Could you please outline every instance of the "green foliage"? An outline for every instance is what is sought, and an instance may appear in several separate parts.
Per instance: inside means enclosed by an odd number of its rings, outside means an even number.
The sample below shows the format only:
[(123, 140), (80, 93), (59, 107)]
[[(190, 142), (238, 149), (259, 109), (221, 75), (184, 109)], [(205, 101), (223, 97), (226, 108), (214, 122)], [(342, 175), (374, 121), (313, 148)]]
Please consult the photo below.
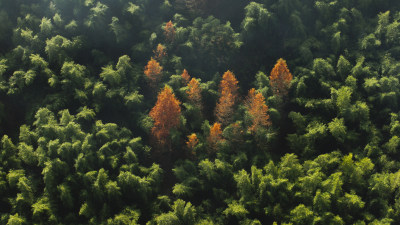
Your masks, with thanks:
[[(292, 0), (269, 1), (187, 0), (84, 1), (39, 0), (35, 1), (0, 1), (0, 164), (0, 224), (303, 224), (400, 224), (400, 162), (400, 107), (400, 5), (398, 1)], [(181, 126), (171, 132), (171, 141), (161, 149), (150, 135), (155, 124), (148, 115), (156, 100), (156, 94), (164, 84), (170, 85), (182, 106)], [(229, 69), (235, 73), (240, 85), (231, 124), (222, 127), (222, 140), (212, 152), (208, 148), (210, 125), (215, 122), (214, 114), (222, 72)], [(245, 130), (249, 122), (245, 93), (253, 87), (265, 97), (271, 125), (254, 133)], [(278, 58), (286, 59), (293, 78), (286, 99), (275, 96), (270, 87), (269, 74)], [(202, 102), (197, 106), (187, 99), (187, 85), (180, 75), (184, 68), (200, 82)], [(143, 68), (151, 57), (157, 60), (164, 69), (159, 85), (148, 85)], [(188, 144), (186, 137), (195, 133), (197, 138)], [(165, 53), (156, 52), (159, 44), (163, 45)], [(173, 28), (165, 30), (168, 20)], [(172, 38), (166, 39), (166, 32), (170, 32)]]
[(300, 224), (298, 225), (305, 224), (311, 224), (313, 221), (313, 212), (304, 205), (302, 204), (301, 204), (295, 208), (290, 212), (291, 222), (294, 224)]
[(168, 213), (162, 214), (156, 217), (155, 219), (157, 224), (162, 225), (183, 224), (195, 224), (196, 218), (196, 209), (192, 205), (190, 202), (186, 202), (180, 199), (179, 199), (174, 202), (174, 203), (172, 207), (172, 211)]
[(242, 23), (243, 30), (247, 32), (249, 32), (252, 30), (258, 28), (256, 27), (266, 28), (267, 25), (272, 16), (270, 12), (261, 4), (254, 2), (250, 2), (245, 8), (245, 18)]
[(227, 216), (234, 216), (239, 218), (243, 217), (247, 214), (249, 213), (243, 206), (235, 202), (228, 204), (228, 208), (222, 212)]
[(335, 118), (333, 121), (328, 124), (328, 126), (329, 130), (334, 137), (340, 142), (344, 142), (345, 139), (347, 135), (346, 134), (347, 129), (345, 125), (344, 124), (344, 120), (342, 117), (341, 119)]

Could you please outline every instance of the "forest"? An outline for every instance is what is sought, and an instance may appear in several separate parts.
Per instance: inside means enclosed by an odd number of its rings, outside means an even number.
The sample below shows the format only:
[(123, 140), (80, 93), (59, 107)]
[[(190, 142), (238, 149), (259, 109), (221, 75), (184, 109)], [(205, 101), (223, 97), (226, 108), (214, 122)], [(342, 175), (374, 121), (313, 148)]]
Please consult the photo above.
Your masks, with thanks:
[(46, 224), (77, 224), (220, 225), (307, 225), (340, 224), (375, 225), (400, 224), (400, 1), (393, 0), (69, 0), (0, 0), (0, 224), (11, 225)]

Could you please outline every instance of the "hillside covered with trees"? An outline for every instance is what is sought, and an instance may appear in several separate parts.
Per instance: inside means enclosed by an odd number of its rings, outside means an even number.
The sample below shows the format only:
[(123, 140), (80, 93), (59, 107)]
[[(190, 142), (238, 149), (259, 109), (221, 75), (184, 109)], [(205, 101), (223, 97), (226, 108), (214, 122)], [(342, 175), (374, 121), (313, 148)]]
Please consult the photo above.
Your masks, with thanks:
[(222, 224), (230, 225), (283, 224), (290, 225), (344, 224), (373, 225), (400, 224), (400, 1), (392, 0), (59, 0), (0, 0), (0, 224), (12, 225), (35, 224), (98, 224), (199, 225)]

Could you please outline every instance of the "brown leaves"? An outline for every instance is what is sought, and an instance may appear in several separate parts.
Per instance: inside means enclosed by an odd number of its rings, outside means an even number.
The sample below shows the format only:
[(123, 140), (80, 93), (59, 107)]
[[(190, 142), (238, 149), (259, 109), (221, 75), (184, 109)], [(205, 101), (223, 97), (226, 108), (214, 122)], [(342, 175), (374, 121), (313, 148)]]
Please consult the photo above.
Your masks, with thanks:
[(155, 86), (161, 78), (163, 68), (155, 59), (151, 58), (148, 62), (148, 63), (145, 67), (144, 73), (150, 81), (151, 85)]
[(172, 42), (174, 41), (175, 37), (176, 30), (173, 23), (170, 21), (168, 22), (167, 22), (164, 28), (164, 34), (166, 38), (167, 41)]
[(181, 75), (183, 81), (185, 85), (187, 85), (191, 79), (191, 78), (186, 69), (184, 69), (182, 74)]
[(238, 92), (237, 94), (239, 88), (238, 86), (238, 82), (235, 76), (232, 72), (228, 70), (228, 71), (223, 74), (222, 80), (220, 84), (220, 91), (221, 93), (228, 92), (232, 94), (232, 97), (236, 98), (238, 94)]
[(199, 141), (196, 134), (194, 133), (192, 133), (192, 134), (188, 136), (188, 141), (186, 143), (189, 150), (193, 151), (194, 147), (198, 144)]
[(153, 51), (154, 55), (154, 57), (157, 61), (161, 61), (167, 54), (166, 51), (166, 47), (164, 45), (160, 44), (158, 44), (156, 50)]
[(271, 72), (270, 77), (270, 85), (273, 91), (274, 95), (282, 97), (284, 97), (288, 95), (288, 89), (289, 91), (291, 81), (293, 77), (289, 70), (287, 66), (286, 61), (281, 58), (280, 58), (275, 65)]
[(232, 114), (233, 116), (235, 102), (238, 95), (238, 82), (232, 72), (228, 70), (228, 71), (224, 73), (223, 78), (220, 84), (220, 90), (221, 96), (217, 104), (215, 111), (217, 121), (225, 125), (229, 124), (231, 122)]
[(180, 118), (181, 112), (180, 103), (175, 97), (173, 93), (171, 87), (166, 86), (159, 94), (157, 98), (157, 101), (155, 105), (152, 109), (149, 114), (154, 121), (154, 125), (152, 129), (152, 134), (160, 145), (164, 145), (166, 142), (169, 135), (170, 129), (173, 128), (178, 127), (180, 123)]
[(256, 93), (255, 89), (254, 88), (250, 90), (247, 98), (245, 104), (251, 117), (252, 121), (252, 125), (253, 126), (249, 127), (249, 131), (253, 132), (257, 131), (260, 127), (268, 127), (270, 124), (268, 112), (268, 107), (265, 103), (265, 99), (263, 95), (260, 93)]
[(222, 140), (222, 133), (221, 124), (217, 122), (216, 123), (215, 122), (211, 128), (210, 126), (210, 131), (209, 135), (207, 139), (209, 145), (211, 149), (215, 150), (217, 146), (218, 142)]
[(192, 78), (190, 82), (188, 84), (188, 90), (185, 92), (188, 94), (188, 98), (191, 104), (192, 104), (200, 109), (202, 108), (202, 101), (200, 84), (198, 80), (196, 78)]

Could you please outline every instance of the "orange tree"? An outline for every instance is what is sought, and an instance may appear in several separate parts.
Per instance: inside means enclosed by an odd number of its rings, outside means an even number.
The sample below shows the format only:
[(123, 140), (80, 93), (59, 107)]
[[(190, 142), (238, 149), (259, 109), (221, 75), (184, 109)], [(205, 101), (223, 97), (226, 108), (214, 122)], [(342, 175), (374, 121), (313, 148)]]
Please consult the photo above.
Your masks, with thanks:
[(291, 81), (293, 77), (288, 68), (285, 60), (281, 58), (280, 58), (275, 65), (271, 72), (270, 77), (270, 85), (272, 89), (275, 96), (284, 97), (288, 95), (288, 89), (289, 91)]
[(187, 147), (190, 152), (190, 156), (195, 156), (196, 154), (196, 153), (194, 149), (197, 145), (199, 142), (199, 140), (196, 134), (194, 133), (190, 134), (192, 135), (187, 136), (188, 140), (186, 143)]
[(192, 104), (200, 109), (201, 109), (202, 96), (201, 95), (201, 90), (199, 82), (196, 78), (192, 78), (188, 84), (188, 88), (186, 92), (188, 94), (188, 98), (191, 104)]
[(166, 47), (164, 45), (160, 44), (158, 44), (156, 50), (153, 50), (154, 56), (155, 59), (159, 61), (160, 61), (167, 55), (166, 51)]
[(191, 78), (186, 69), (184, 69), (181, 75), (182, 79), (184, 84), (187, 85), (189, 82)]
[(161, 78), (163, 68), (155, 59), (151, 58), (145, 67), (144, 73), (149, 80), (151, 85), (151, 86), (155, 87), (158, 82)]
[(215, 113), (217, 121), (224, 125), (230, 124), (234, 109), (234, 107), (235, 103), (238, 96), (238, 82), (235, 76), (232, 72), (228, 70), (228, 71), (224, 73), (222, 80), (220, 84), (220, 93), (221, 95), (218, 102), (216, 106)]
[(215, 151), (217, 147), (218, 142), (222, 140), (222, 133), (221, 124), (217, 122), (215, 123), (214, 123), (212, 127), (210, 127), (209, 135), (207, 139), (208, 145), (209, 143), (210, 151)]
[(165, 145), (171, 129), (179, 126), (180, 122), (181, 109), (180, 106), (181, 103), (176, 98), (170, 87), (165, 86), (163, 90), (158, 94), (157, 101), (155, 105), (152, 109), (149, 114), (154, 121), (154, 125), (152, 129), (152, 134), (159, 145)]
[(167, 22), (164, 28), (164, 34), (166, 38), (167, 41), (172, 42), (174, 41), (175, 37), (176, 30), (173, 23), (171, 22), (173, 21), (168, 21), (170, 22)]
[(269, 117), (268, 112), (268, 107), (265, 103), (265, 99), (263, 95), (260, 93), (256, 93), (256, 91), (253, 87), (249, 92), (247, 99), (245, 104), (247, 108), (252, 121), (252, 125), (249, 127), (249, 131), (254, 132), (255, 132), (261, 127), (266, 127), (270, 125)]

